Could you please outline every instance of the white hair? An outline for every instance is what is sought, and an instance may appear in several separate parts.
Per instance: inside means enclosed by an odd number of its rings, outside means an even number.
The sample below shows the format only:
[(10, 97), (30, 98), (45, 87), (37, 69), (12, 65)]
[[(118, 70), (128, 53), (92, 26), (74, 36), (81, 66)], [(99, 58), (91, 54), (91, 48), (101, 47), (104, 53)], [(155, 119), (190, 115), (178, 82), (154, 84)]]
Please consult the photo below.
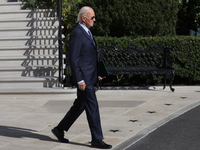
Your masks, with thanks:
[(94, 10), (92, 8), (88, 6), (85, 6), (81, 8), (79, 12), (77, 20), (78, 22), (82, 22), (82, 16), (86, 16), (89, 10)]

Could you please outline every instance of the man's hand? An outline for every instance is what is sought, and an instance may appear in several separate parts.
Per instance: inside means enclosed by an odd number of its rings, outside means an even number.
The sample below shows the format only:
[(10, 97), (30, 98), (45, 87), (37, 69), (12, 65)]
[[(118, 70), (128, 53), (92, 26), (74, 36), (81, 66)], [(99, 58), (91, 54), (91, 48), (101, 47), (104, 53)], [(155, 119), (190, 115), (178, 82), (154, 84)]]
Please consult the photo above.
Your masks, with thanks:
[(98, 77), (99, 80), (102, 80), (107, 77), (103, 77), (99, 76)]
[(83, 91), (85, 90), (86, 85), (84, 81), (82, 81), (82, 82), (78, 84), (78, 88)]

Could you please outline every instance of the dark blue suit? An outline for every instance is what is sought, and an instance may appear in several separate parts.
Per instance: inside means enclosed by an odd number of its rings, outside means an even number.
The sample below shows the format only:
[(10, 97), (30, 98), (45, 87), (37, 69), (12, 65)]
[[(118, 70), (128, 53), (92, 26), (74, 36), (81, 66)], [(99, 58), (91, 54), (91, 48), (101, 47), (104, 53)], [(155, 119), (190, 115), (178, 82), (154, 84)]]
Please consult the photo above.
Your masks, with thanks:
[(86, 87), (84, 91), (81, 91), (78, 87), (77, 90), (77, 98), (71, 108), (59, 124), (58, 127), (63, 130), (68, 131), (71, 126), (84, 110), (86, 111), (87, 118), (91, 133), (92, 137), (92, 141), (93, 140), (103, 139), (102, 131), (101, 127), (99, 111), (98, 103), (96, 97), (95, 93), (94, 84), (96, 84), (98, 80), (97, 69), (97, 60), (98, 62), (97, 55), (97, 44), (94, 38), (93, 41), (91, 38), (82, 27), (78, 24), (75, 28), (71, 33), (70, 36), (69, 46), (70, 52), (69, 50), (70, 62), (71, 68), (74, 81), (76, 83), (82, 80), (84, 80), (86, 84)]

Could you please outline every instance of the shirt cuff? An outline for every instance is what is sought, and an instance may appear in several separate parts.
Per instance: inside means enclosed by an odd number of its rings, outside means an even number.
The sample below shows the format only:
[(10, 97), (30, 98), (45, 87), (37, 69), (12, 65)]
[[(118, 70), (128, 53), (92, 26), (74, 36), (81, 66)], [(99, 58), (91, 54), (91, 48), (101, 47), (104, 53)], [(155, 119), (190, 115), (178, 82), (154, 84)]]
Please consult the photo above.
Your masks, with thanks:
[(79, 84), (85, 80), (82, 80), (77, 83)]

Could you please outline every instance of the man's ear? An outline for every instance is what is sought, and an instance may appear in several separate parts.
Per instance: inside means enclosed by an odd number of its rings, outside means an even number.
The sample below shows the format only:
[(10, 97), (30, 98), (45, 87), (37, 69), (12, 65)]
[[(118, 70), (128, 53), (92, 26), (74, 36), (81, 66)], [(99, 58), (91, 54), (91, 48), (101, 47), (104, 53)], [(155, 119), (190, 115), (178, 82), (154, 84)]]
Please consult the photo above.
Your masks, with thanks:
[(84, 16), (80, 17), (82, 18), (82, 22), (85, 23), (86, 21), (86, 17)]

